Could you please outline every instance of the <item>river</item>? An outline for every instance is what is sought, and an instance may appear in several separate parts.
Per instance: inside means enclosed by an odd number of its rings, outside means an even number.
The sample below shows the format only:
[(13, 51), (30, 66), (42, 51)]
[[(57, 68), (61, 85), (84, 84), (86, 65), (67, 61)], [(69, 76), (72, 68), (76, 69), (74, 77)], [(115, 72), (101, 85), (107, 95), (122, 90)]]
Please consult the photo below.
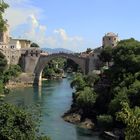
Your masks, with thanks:
[(100, 140), (102, 139), (98, 137), (98, 135), (91, 131), (77, 127), (77, 126), (66, 122), (60, 117), (70, 108), (72, 100), (72, 93), (73, 91), (70, 87), (71, 77), (68, 77), (64, 79), (55, 80), (43, 81), (42, 83), (42, 87), (38, 88), (39, 87), (34, 88), (32, 87), (16, 89), (12, 90), (12, 93), (8, 95), (5, 99), (6, 102), (10, 103), (15, 104), (18, 106), (23, 106), (30, 107), (35, 104), (39, 104), (39, 106), (42, 116), (41, 115), (40, 133), (42, 133), (49, 136), (54, 140)]

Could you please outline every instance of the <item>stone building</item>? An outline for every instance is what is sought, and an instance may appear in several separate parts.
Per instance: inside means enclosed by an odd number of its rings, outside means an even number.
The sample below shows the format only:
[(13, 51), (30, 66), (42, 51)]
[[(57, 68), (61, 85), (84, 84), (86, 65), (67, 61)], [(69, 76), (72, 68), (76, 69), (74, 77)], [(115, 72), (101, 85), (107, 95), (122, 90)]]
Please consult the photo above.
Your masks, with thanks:
[(31, 42), (30, 40), (24, 39), (16, 39), (10, 38), (10, 41), (8, 47), (12, 49), (17, 49), (18, 50), (22, 49), (26, 49), (30, 48)]
[(113, 47), (117, 46), (117, 44), (119, 40), (118, 34), (117, 34), (110, 32), (104, 35), (106, 36), (103, 37), (102, 44), (103, 47), (109, 46)]
[(14, 39), (10, 37), (9, 32), (9, 25), (6, 23), (7, 30), (6, 30), (2, 32), (0, 32), (0, 50), (5, 56), (9, 65), (11, 64), (14, 65), (18, 64), (19, 60), (21, 56), (21, 54), (25, 53), (27, 49), (28, 50), (30, 47), (31, 42), (30, 40), (22, 39)]

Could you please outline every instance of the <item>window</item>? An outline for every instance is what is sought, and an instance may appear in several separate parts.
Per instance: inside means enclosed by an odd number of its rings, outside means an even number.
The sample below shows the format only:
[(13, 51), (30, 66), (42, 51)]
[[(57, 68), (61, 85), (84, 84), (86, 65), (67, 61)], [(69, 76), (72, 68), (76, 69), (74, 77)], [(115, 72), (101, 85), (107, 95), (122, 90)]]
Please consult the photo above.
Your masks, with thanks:
[(108, 39), (111, 40), (111, 38)]

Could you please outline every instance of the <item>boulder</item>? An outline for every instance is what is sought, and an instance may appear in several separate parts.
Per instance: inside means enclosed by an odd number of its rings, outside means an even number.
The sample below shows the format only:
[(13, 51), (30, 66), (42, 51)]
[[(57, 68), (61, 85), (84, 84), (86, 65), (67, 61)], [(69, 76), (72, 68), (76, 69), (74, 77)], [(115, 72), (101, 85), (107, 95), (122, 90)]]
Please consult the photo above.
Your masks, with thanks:
[(73, 113), (71, 114), (67, 114), (63, 116), (64, 120), (68, 122), (73, 123), (75, 124), (80, 123), (81, 119), (81, 116), (79, 114)]
[(79, 124), (79, 128), (80, 127), (88, 129), (94, 129), (95, 128), (95, 124), (89, 119), (84, 119), (86, 120), (82, 122)]

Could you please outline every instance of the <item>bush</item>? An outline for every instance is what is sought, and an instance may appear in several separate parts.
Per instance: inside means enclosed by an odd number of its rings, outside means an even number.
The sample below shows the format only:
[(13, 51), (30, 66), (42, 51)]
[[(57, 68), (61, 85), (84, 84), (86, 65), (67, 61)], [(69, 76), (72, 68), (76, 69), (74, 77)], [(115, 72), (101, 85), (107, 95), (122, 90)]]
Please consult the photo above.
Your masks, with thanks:
[(0, 94), (3, 94), (4, 92), (4, 86), (2, 81), (0, 81)]
[(125, 102), (121, 102), (122, 108), (122, 110), (121, 111), (116, 113), (117, 120), (120, 121), (124, 122), (126, 126), (125, 133), (125, 139), (128, 140), (139, 140), (140, 138), (140, 107), (135, 107), (131, 109), (129, 106), (129, 104)]
[(4, 83), (6, 83), (11, 79), (14, 77), (14, 78), (18, 76), (21, 72), (22, 71), (20, 66), (18, 65), (11, 65), (8, 70), (7, 69), (4, 73)]
[(76, 103), (77, 103), (79, 107), (86, 108), (92, 108), (93, 107), (97, 97), (96, 93), (89, 87), (85, 87), (83, 91), (79, 91), (79, 93), (77, 94), (79, 94), (77, 98), (76, 99)]
[(39, 137), (40, 139), (41, 140), (49, 140), (46, 136), (44, 137), (37, 136), (37, 130), (36, 120), (35, 118), (33, 119), (32, 115), (31, 115), (23, 109), (21, 109), (15, 106), (4, 103), (0, 105), (0, 140), (38, 140)]
[(98, 126), (103, 129), (111, 129), (113, 125), (113, 119), (111, 115), (99, 115), (97, 118)]

